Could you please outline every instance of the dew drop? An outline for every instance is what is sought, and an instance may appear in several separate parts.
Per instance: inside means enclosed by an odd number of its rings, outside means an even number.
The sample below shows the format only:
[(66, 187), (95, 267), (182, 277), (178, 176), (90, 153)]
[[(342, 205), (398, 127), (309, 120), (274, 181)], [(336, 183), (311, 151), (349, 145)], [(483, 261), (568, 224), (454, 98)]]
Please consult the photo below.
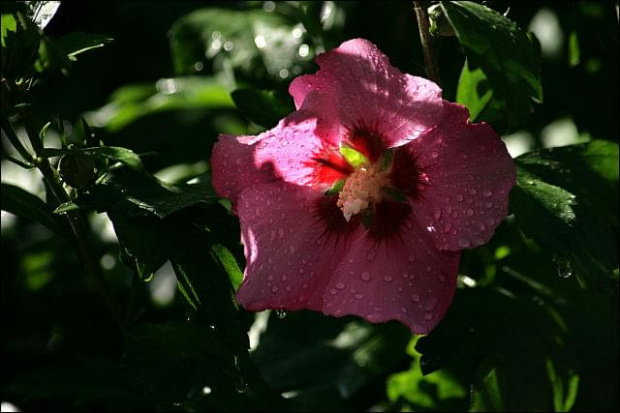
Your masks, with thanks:
[(470, 246), (470, 242), (468, 239), (462, 238), (458, 240), (458, 243), (459, 247), (464, 248), (466, 248)]
[(281, 278), (282, 281), (286, 281), (288, 279), (287, 275), (282, 275)]
[(467, 216), (473, 216), (474, 214), (474, 213), (473, 209), (468, 209), (466, 212)]
[(273, 293), (275, 293), (279, 290), (278, 286), (274, 286), (271, 288), (271, 292)]
[(408, 261), (411, 262), (415, 262), (416, 259), (414, 255), (409, 255), (408, 257)]
[(355, 294), (354, 297), (355, 299), (360, 300), (364, 298), (363, 294)]
[(433, 313), (429, 313), (425, 314), (424, 318), (426, 319), (424, 320), (431, 320), (433, 317)]
[(280, 309), (276, 309), (275, 312), (276, 318), (279, 319), (283, 319), (285, 318), (287, 314), (285, 310)]
[(434, 310), (437, 304), (438, 300), (437, 298), (431, 297), (426, 303), (424, 308), (426, 309), (424, 310), (430, 311)]
[(336, 295), (338, 292), (339, 291), (335, 289), (331, 289), (330, 292), (331, 295)]
[(246, 392), (248, 387), (248, 384), (244, 381), (240, 379), (235, 383), (235, 391), (238, 393), (242, 394)]
[(569, 278), (573, 273), (573, 269), (571, 265), (570, 261), (566, 260), (567, 261), (560, 261), (558, 264), (557, 270), (558, 274), (561, 278)]
[(433, 214), (435, 219), (439, 219), (441, 216), (441, 209), (438, 207), (434, 207), (434, 212)]
[(416, 303), (420, 301), (420, 297), (419, 294), (413, 294), (412, 297), (412, 301), (416, 302)]
[(365, 271), (361, 273), (361, 279), (366, 282), (370, 281), (371, 276), (369, 272), (367, 271)]
[(491, 197), (493, 195), (493, 191), (489, 189), (487, 189), (483, 191), (483, 196), (489, 198), (487, 197)]
[(384, 281), (386, 282), (390, 282), (394, 279), (391, 276), (387, 275), (386, 274), (383, 278)]
[(336, 288), (340, 290), (347, 288), (346, 287), (346, 285), (344, 283), (340, 282), (339, 281), (336, 285)]

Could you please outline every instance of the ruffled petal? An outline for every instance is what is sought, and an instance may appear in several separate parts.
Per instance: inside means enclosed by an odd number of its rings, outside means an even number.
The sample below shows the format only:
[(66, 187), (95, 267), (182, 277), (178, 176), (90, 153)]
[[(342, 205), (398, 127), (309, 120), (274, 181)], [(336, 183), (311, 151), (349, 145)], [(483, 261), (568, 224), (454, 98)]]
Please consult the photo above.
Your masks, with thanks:
[(295, 310), (303, 308), (321, 311), (323, 306), (323, 293), (329, 280), (331, 272), (346, 249), (348, 241), (354, 232), (354, 227), (349, 233), (331, 234), (328, 222), (321, 215), (319, 210), (323, 197), (322, 193), (310, 189), (281, 182), (271, 184), (255, 186), (244, 191), (239, 197), (238, 208), (245, 251), (246, 265), (243, 282), (237, 294), (237, 300), (246, 309), (256, 311), (267, 309)]
[(437, 248), (444, 250), (459, 250), (464, 248), (475, 247), (485, 243), (491, 238), (496, 228), (508, 214), (508, 195), (516, 180), (516, 170), (514, 162), (508, 153), (505, 144), (489, 125), (482, 123), (469, 125), (467, 108), (446, 101), (444, 119), (438, 127), (400, 150), (407, 150), (412, 163), (424, 175), (425, 184), (418, 187), (418, 194), (410, 201), (420, 223), (434, 240)]
[[(347, 139), (346, 133), (353, 133), (357, 130), (374, 133), (382, 139), (386, 147), (400, 146), (417, 137), (440, 121), (443, 109), (441, 90), (435, 83), (422, 78), (404, 74), (390, 65), (388, 58), (372, 43), (363, 39), (355, 39), (346, 42), (336, 49), (318, 56), (316, 60), (322, 69), (312, 75), (301, 76), (294, 80), (289, 89), (297, 107), (316, 111), (324, 124), (323, 129), (331, 131), (340, 130), (340, 139)], [(337, 125), (343, 125), (342, 129), (337, 129)]]
[(221, 196), (230, 199), (234, 204), (239, 194), (246, 188), (261, 184), (275, 181), (277, 178), (271, 165), (267, 164), (261, 165), (256, 165), (254, 159), (255, 144), (251, 144), (256, 137), (236, 136), (220, 134), (218, 142), (214, 145), (211, 160), (212, 180), (212, 184), (216, 192)]
[(432, 240), (413, 218), (403, 222), (400, 237), (380, 242), (368, 232), (356, 237), (334, 272), (324, 293), (324, 314), (339, 316), (351, 314), (360, 316), (373, 323), (397, 320), (408, 326), (414, 333), (427, 334), (442, 319), (452, 300), (455, 290), (460, 256), (460, 252), (438, 251), (435, 247)]

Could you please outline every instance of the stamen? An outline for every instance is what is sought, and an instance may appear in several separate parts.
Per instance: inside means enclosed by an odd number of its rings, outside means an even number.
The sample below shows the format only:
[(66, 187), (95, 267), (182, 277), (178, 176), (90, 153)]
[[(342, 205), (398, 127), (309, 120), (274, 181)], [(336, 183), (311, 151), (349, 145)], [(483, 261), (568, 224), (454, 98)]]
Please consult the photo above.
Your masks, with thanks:
[(387, 171), (378, 171), (372, 167), (367, 168), (360, 168), (353, 172), (346, 181), (337, 201), (337, 205), (342, 211), (347, 222), (352, 216), (361, 212), (368, 208), (372, 202), (379, 202), (383, 199), (382, 188), (388, 185), (389, 180)]

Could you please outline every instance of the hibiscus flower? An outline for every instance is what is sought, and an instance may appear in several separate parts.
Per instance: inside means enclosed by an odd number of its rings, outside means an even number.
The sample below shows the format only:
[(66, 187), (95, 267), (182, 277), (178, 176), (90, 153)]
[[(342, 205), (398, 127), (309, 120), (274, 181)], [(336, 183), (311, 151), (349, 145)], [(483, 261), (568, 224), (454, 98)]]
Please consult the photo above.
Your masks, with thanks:
[(390, 65), (388, 58), (367, 40), (355, 39), (315, 58), (320, 67), (316, 73), (295, 78), (289, 89), (297, 110), (279, 122), (278, 126), (257, 136), (221, 135), (213, 150), (212, 165), (213, 185), (218, 194), (231, 200), (234, 212), (239, 216), (246, 259), (244, 279), (237, 293), (237, 301), (248, 310), (280, 309), (285, 310), (310, 309), (334, 316), (357, 315), (371, 322), (400, 321), (416, 333), (427, 333), (442, 319), (454, 296), (461, 249), (476, 247), (488, 241), (507, 214), (509, 192), (516, 179), (515, 166), (499, 136), (486, 124), (469, 124), (467, 108), (441, 99), (441, 89), (430, 80), (405, 74)]

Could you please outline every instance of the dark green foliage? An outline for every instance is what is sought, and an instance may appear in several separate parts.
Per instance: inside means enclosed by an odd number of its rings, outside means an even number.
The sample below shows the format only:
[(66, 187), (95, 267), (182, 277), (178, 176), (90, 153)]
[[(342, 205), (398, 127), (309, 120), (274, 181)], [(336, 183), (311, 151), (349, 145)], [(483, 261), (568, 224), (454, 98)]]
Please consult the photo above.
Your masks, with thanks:
[(488, 7), (472, 2), (445, 2), (440, 3), (447, 18), (454, 28), (455, 32), (467, 55), (467, 62), (462, 71), (457, 94), (457, 101), (467, 106), (470, 111), (472, 121), (487, 121), (501, 131), (513, 130), (522, 124), (533, 108), (533, 100), (541, 103), (543, 96), (540, 74), (540, 57), (531, 39), (514, 22)]
[[(414, 336), (398, 322), (373, 325), (355, 317), (333, 318), (309, 311), (248, 313), (233, 298), (243, 278), (244, 263), (239, 224), (227, 200), (219, 198), (211, 186), (210, 153), (219, 133), (253, 135), (273, 127), (295, 109), (287, 87), (295, 76), (315, 72), (314, 56), (351, 38), (364, 37), (377, 44), (402, 71), (420, 76), (424, 71), (413, 8), (410, 2), (269, 2), (233, 2), (2, 2), (2, 323), (2, 375), (0, 399), (27, 411), (618, 411), (618, 403), (618, 53), (617, 2), (511, 2), (509, 11), (501, 2), (438, 2), (432, 14), (432, 47), (442, 79), (443, 93), (468, 107), (472, 122), (487, 121), (502, 135), (512, 152), (515, 142), (523, 146), (515, 156), (517, 183), (510, 195), (510, 214), (487, 245), (463, 252), (454, 302), (442, 322), (427, 336)], [(533, 22), (542, 17), (561, 42), (552, 55), (547, 41)], [(358, 153), (342, 147), (342, 154), (353, 163), (362, 161)], [(386, 194), (399, 201), (402, 193)]]

